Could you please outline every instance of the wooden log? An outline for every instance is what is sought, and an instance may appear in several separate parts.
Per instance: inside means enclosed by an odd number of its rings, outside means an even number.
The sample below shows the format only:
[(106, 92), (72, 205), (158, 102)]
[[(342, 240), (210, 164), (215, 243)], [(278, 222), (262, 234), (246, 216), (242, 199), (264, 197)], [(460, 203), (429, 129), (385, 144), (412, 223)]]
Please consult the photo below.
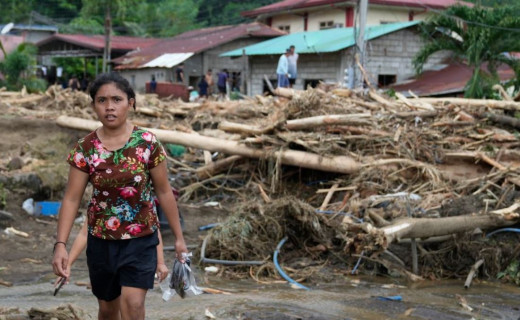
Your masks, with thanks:
[(485, 113), (481, 116), (490, 120), (490, 121), (504, 125), (510, 126), (517, 129), (520, 129), (520, 119), (519, 119), (512, 117), (500, 115), (498, 115), (491, 113)]
[(414, 111), (412, 112), (399, 112), (394, 115), (397, 117), (406, 119), (409, 118), (413, 118), (417, 117), (422, 118), (433, 118), (437, 116), (439, 112), (435, 111)]
[(397, 104), (385, 98), (380, 95), (374, 90), (370, 90), (369, 92), (369, 96), (374, 100), (378, 102), (384, 106), (390, 111), (396, 112), (393, 110), (398, 108)]
[[(337, 156), (327, 157), (307, 152), (292, 150), (273, 151), (271, 152), (259, 149), (252, 148), (238, 142), (214, 138), (196, 134), (149, 128), (145, 128), (155, 134), (159, 140), (165, 143), (173, 143), (205, 150), (221, 152), (226, 154), (235, 155), (239, 155), (250, 158), (265, 159), (271, 157), (280, 158), (283, 164), (330, 172), (334, 172), (346, 174), (351, 174), (357, 172), (360, 168), (360, 164), (350, 157), (344, 156)], [(61, 126), (83, 130), (92, 131), (101, 126), (100, 121), (87, 120), (73, 117), (61, 116), (55, 121)]]
[(366, 118), (371, 116), (371, 113), (362, 113), (358, 114), (332, 115), (320, 116), (312, 117), (292, 120), (288, 120), (285, 127), (289, 130), (294, 130), (309, 129), (321, 126), (336, 125), (371, 125), (372, 123), (368, 121), (359, 119), (362, 118)]
[(429, 111), (433, 111), (435, 110), (433, 106), (431, 104), (427, 103), (417, 103), (417, 101), (413, 102), (406, 97), (402, 94), (398, 92), (395, 93), (395, 94), (397, 98), (407, 106), (411, 108), (418, 109), (426, 110)]
[(206, 179), (217, 174), (229, 169), (232, 165), (244, 159), (245, 158), (241, 156), (235, 155), (211, 163), (202, 167), (197, 168), (195, 171), (196, 174), (199, 179)]
[(518, 223), (520, 216), (516, 213), (511, 213), (510, 210), (506, 212), (495, 211), (489, 214), (472, 215), (468, 215), (438, 218), (406, 218), (397, 220), (390, 225), (376, 230), (378, 230), (383, 233), (386, 239), (386, 246), (402, 238), (424, 238), (440, 236), (469, 231), (473, 230), (477, 228), (486, 229), (513, 225)]
[(281, 88), (279, 87), (274, 90), (274, 94), (278, 96), (284, 97), (290, 99), (291, 99), (297, 94), (295, 89), (287, 88)]
[(264, 134), (269, 132), (274, 129), (274, 125), (262, 128), (250, 125), (243, 124), (239, 123), (235, 123), (227, 121), (221, 121), (219, 124), (218, 129), (228, 132), (243, 134), (258, 135)]
[(499, 109), (512, 110), (520, 110), (520, 102), (485, 99), (470, 99), (460, 98), (447, 97), (443, 98), (425, 98), (409, 99), (412, 101), (417, 100), (421, 102), (425, 102), (435, 104), (441, 104), (448, 103), (461, 106), (480, 107), (486, 107)]

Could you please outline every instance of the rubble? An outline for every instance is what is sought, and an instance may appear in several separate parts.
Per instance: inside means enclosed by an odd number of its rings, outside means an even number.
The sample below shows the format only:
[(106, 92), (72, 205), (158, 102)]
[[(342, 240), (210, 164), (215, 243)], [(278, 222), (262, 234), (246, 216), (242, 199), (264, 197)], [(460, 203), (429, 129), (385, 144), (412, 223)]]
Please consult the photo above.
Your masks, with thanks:
[[(466, 277), (472, 266), (482, 259), (484, 274), (494, 277), (516, 260), (520, 251), (506, 234), (492, 240), (485, 236), (488, 231), (518, 223), (519, 217), (516, 188), (520, 186), (520, 141), (516, 132), (518, 120), (510, 115), (520, 109), (520, 103), (513, 100), (478, 100), (458, 98), (407, 98), (400, 94), (391, 97), (372, 89), (352, 90), (324, 86), (306, 91), (275, 89), (276, 96), (256, 96), (234, 101), (209, 100), (192, 103), (169, 99), (159, 99), (153, 94), (137, 95), (137, 110), (132, 119), (133, 123), (153, 130), (164, 144), (184, 145), (188, 150), (181, 156), (171, 157), (173, 182), (180, 184), (181, 201), (196, 203), (211, 201), (226, 202), (230, 208), (230, 219), (212, 229), (207, 243), (206, 257), (225, 260), (266, 261), (262, 266), (233, 267), (234, 275), (249, 275), (255, 279), (276, 277), (271, 259), (277, 243), (288, 235), (290, 253), (284, 253), (285, 270), (301, 282), (328, 265), (354, 270), (354, 265), (360, 258), (368, 268), (382, 268), (379, 272), (397, 271), (411, 280), (427, 278)], [(1, 91), (0, 108), (11, 113), (56, 120), (60, 125), (90, 131), (98, 126), (87, 95), (53, 86), (44, 95), (26, 95)]]

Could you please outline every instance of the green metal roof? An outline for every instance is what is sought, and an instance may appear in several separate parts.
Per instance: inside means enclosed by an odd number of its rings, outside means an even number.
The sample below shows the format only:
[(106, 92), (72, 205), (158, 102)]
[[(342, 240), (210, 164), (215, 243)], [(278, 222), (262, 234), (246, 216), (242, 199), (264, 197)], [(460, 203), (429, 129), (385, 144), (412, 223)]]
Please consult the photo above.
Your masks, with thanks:
[[(355, 45), (355, 39), (354, 28), (334, 28), (330, 29), (310, 32), (300, 32), (282, 36), (242, 48), (223, 53), (219, 56), (241, 56), (245, 48), (245, 55), (260, 55), (283, 54), (290, 45), (294, 45), (298, 54), (333, 52), (341, 50), (349, 47)], [(414, 21), (410, 22), (402, 22), (389, 24), (385, 24), (367, 27), (366, 32), (365, 39), (370, 40), (420, 23), (420, 21)]]

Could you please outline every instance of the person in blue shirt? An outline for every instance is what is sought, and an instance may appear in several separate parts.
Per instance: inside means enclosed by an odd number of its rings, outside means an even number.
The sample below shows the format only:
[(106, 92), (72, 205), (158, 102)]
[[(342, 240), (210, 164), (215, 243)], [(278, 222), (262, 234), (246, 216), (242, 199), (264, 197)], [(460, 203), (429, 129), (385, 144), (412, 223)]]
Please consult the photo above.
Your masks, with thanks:
[(227, 84), (229, 76), (228, 71), (227, 69), (223, 69), (222, 71), (218, 73), (218, 75), (217, 86), (219, 91), (219, 95), (224, 99), (226, 95), (227, 91)]
[(278, 63), (277, 69), (276, 71), (278, 80), (278, 84), (277, 84), (279, 88), (285, 88), (289, 87), (289, 72), (288, 68), (289, 68), (288, 58), (291, 53), (290, 49), (287, 49), (285, 53), (284, 54), (280, 56)]

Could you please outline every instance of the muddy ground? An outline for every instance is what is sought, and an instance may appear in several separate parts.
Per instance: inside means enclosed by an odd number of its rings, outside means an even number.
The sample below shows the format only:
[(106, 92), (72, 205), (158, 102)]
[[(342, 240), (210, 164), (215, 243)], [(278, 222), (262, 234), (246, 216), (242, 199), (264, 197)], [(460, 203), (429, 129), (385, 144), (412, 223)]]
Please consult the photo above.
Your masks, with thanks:
[[(328, 281), (307, 284), (312, 290), (295, 290), (285, 283), (257, 283), (250, 279), (232, 280), (204, 272), (204, 266), (196, 265), (194, 269), (200, 286), (223, 290), (230, 294), (207, 294), (183, 300), (177, 297), (168, 302), (162, 301), (159, 287), (150, 292), (147, 299), (147, 319), (211, 319), (210, 313), (218, 319), (463, 319), (519, 319), (518, 299), (520, 295), (518, 287), (476, 280), (470, 290), (463, 289), (463, 281), (429, 282), (414, 285), (406, 284), (403, 279), (352, 276), (346, 270), (324, 269), (323, 279)], [(58, 306), (71, 305), (79, 319), (96, 319), (97, 302), (86, 287), (88, 277), (85, 257), (81, 256), (72, 269), (72, 280), (56, 297), (52, 296), (54, 276), (51, 269), (52, 249), (56, 227), (56, 217), (31, 216), (22, 209), (22, 202), (31, 196), (36, 200), (60, 200), (68, 168), (64, 161), (67, 151), (84, 132), (59, 127), (51, 120), (3, 115), (0, 119), (0, 202), (4, 211), (11, 214), (12, 218), (1, 217), (0, 223), (0, 319), (29, 319), (29, 312), (35, 308), (48, 311), (57, 310)], [(227, 214), (225, 209), (202, 207), (181, 203), (181, 210), (185, 219), (185, 236), (188, 246), (199, 247), (205, 232), (198, 231), (198, 227), (223, 220)], [(28, 237), (5, 233), (8, 227), (27, 233)], [(164, 232), (165, 246), (174, 244), (171, 232)], [(30, 173), (36, 170), (43, 179), (41, 187)], [(168, 266), (172, 262), (173, 252), (165, 253)], [(74, 227), (69, 244), (79, 230), (79, 224)], [(400, 296), (401, 302), (386, 298)], [(39, 319), (51, 319), (44, 314)]]

